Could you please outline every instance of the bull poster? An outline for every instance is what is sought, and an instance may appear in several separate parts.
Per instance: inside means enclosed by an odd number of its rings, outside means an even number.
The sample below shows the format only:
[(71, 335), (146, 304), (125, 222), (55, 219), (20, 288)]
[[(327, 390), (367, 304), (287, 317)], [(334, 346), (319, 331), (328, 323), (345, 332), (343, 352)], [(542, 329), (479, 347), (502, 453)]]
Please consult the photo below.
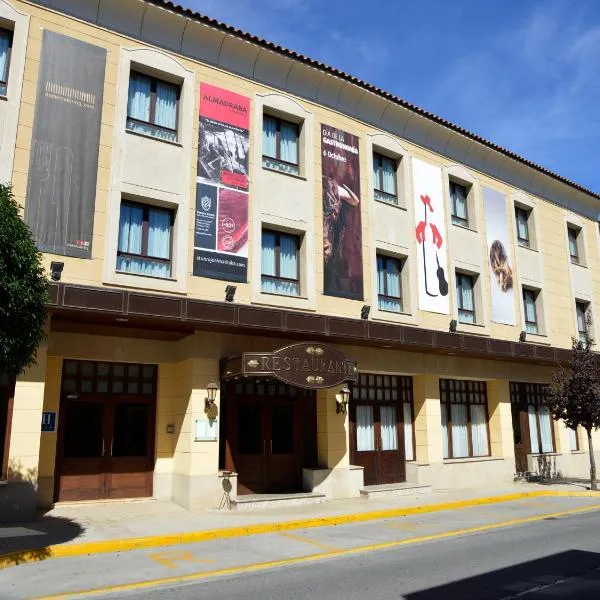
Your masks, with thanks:
[(103, 98), (106, 52), (103, 48), (44, 29), (34, 119), (25, 211), (25, 218), (40, 251), (81, 258), (91, 258), (102, 105)]
[(445, 208), (442, 187), (441, 168), (414, 158), (412, 162), (413, 176), (415, 228), (417, 247), (418, 293), (420, 310), (444, 314), (449, 314), (449, 274), (447, 256), (447, 244), (445, 218)]
[(363, 299), (362, 242), (360, 190), (359, 151), (359, 138), (338, 129), (322, 124), (321, 129), (323, 214), (324, 294), (339, 297), (359, 300)]
[(487, 239), (487, 245), (490, 274), (490, 284), (492, 307), (492, 321), (511, 325), (516, 325), (513, 280), (513, 274), (509, 252), (508, 227), (506, 211), (506, 202), (504, 194), (492, 189), (484, 187), (484, 205)]
[(249, 178), (248, 167), (250, 104), (249, 98), (202, 82), (200, 89), (200, 107), (199, 148), (197, 170), (195, 222), (193, 275), (228, 281), (247, 282)]

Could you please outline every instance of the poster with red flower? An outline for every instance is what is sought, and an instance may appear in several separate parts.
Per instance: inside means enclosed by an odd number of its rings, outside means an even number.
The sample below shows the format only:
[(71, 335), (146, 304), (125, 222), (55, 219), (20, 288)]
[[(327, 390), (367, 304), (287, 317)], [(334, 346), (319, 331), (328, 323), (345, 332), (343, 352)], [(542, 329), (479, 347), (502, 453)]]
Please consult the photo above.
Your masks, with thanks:
[(449, 281), (445, 216), (445, 209), (442, 190), (442, 176), (440, 168), (417, 159), (413, 159), (412, 164), (413, 171), (415, 234), (417, 245), (418, 294), (420, 310), (445, 314), (449, 314)]

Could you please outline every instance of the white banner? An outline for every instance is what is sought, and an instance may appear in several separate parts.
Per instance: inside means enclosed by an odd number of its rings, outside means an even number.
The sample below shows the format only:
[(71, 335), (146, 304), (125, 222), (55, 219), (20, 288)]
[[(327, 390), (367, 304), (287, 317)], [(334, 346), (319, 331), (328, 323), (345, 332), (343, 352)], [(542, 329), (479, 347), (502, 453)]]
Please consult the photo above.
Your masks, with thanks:
[(445, 209), (442, 188), (442, 177), (440, 168), (417, 159), (412, 159), (413, 177), (415, 228), (417, 248), (419, 306), (421, 310), (445, 314), (449, 314), (449, 281), (445, 216)]
[(510, 248), (508, 233), (505, 196), (500, 192), (484, 187), (484, 201), (488, 256), (490, 271), (490, 284), (492, 308), (492, 321), (505, 324), (515, 325), (515, 311), (513, 277), (510, 255)]

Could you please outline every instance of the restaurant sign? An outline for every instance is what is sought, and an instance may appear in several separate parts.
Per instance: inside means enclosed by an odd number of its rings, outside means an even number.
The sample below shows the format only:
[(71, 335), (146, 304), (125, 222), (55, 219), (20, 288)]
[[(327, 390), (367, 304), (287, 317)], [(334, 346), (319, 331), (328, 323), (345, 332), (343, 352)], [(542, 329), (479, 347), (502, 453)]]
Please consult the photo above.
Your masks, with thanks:
[(328, 345), (311, 342), (303, 342), (281, 348), (273, 352), (248, 352), (227, 361), (224, 373), (224, 378), (229, 379), (240, 376), (271, 376), (281, 381), (298, 387), (314, 389), (329, 388), (346, 381), (358, 381), (358, 371), (357, 362), (348, 358), (338, 350)]

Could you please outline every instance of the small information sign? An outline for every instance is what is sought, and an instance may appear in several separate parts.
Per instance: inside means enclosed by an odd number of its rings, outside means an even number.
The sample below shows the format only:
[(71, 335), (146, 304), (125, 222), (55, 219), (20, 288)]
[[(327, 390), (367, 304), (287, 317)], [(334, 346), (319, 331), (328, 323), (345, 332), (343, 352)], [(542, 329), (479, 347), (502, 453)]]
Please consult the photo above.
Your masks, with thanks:
[(41, 431), (43, 432), (52, 432), (56, 431), (56, 412), (42, 412)]
[(218, 418), (212, 419), (203, 418), (205, 419), (195, 419), (194, 438), (195, 441), (216, 441), (218, 438), (218, 433), (219, 425)]

